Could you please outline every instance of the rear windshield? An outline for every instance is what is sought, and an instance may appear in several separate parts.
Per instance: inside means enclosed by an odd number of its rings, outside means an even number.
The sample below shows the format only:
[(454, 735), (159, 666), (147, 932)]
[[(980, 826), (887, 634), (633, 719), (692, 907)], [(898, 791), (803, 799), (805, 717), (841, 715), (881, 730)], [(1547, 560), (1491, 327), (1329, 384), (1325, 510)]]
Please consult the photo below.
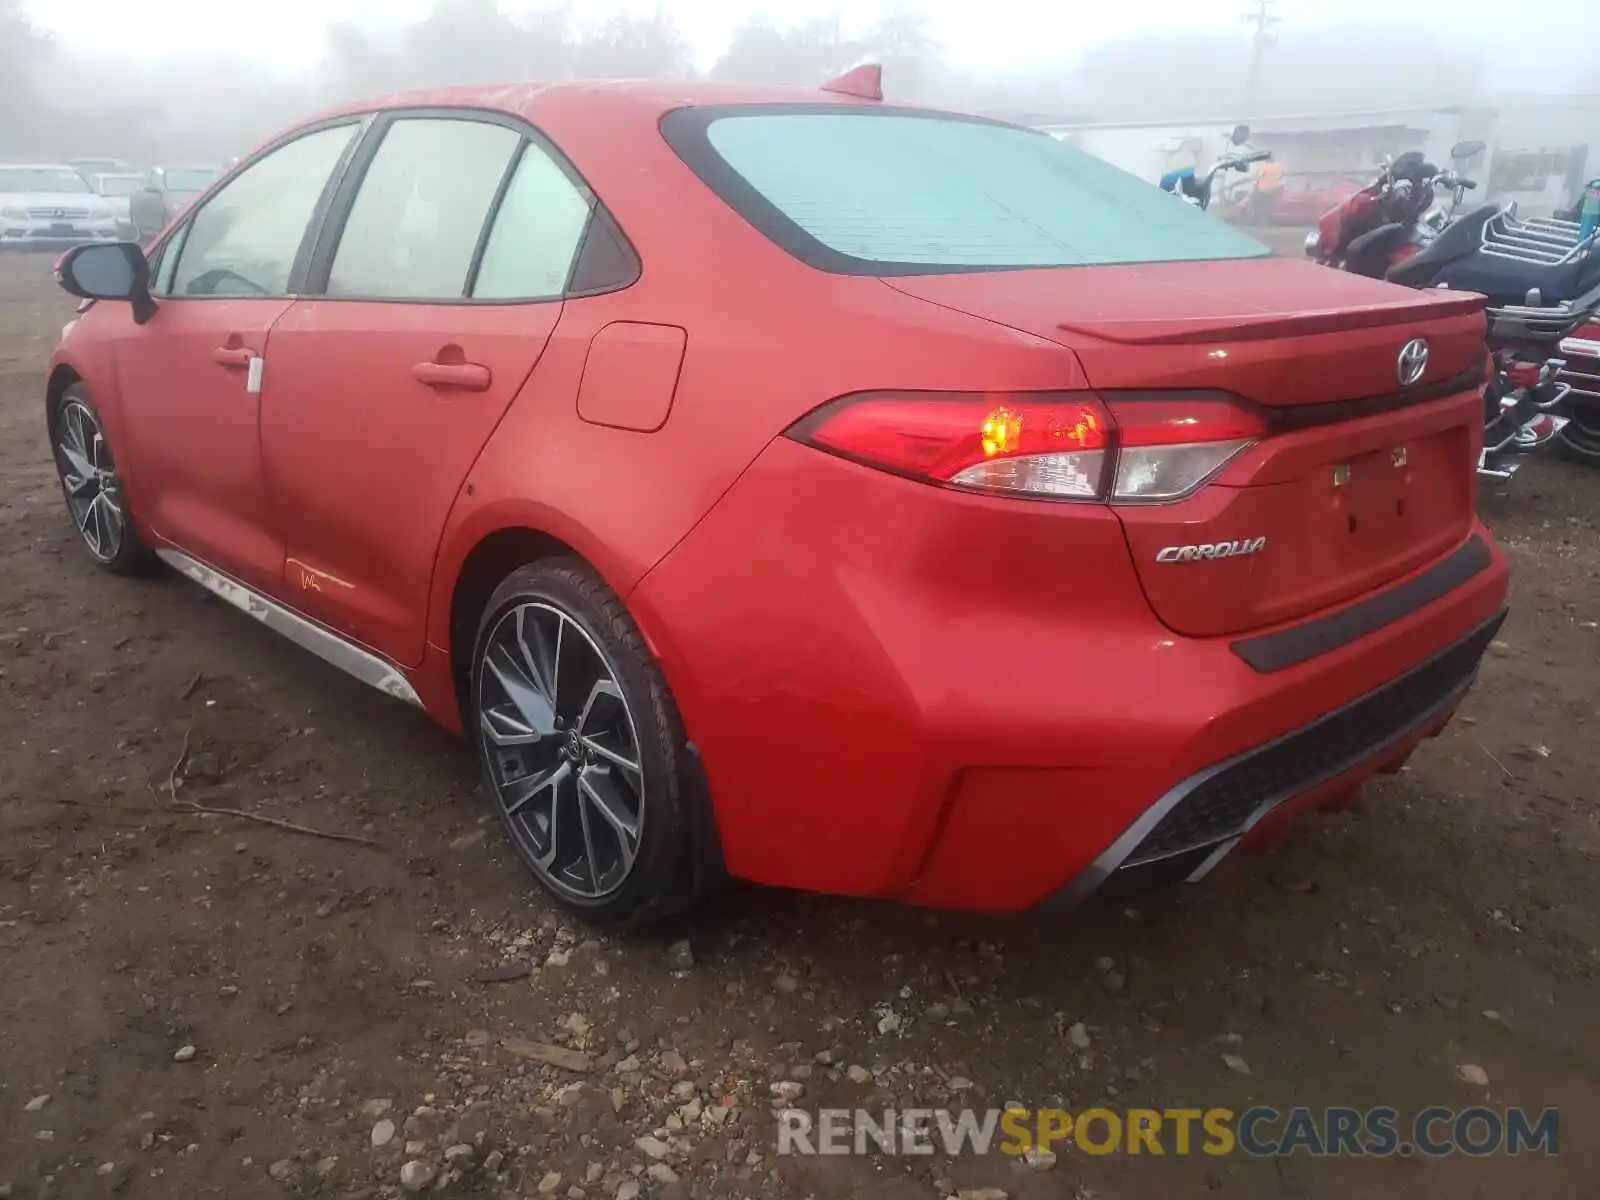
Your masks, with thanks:
[(812, 105), (680, 110), (667, 116), (662, 130), (682, 158), (729, 204), (785, 249), (814, 266), (843, 273), (884, 275), (1250, 258), (1269, 255), (1269, 248), (1155, 186), (1040, 132), (981, 120), (910, 111)]

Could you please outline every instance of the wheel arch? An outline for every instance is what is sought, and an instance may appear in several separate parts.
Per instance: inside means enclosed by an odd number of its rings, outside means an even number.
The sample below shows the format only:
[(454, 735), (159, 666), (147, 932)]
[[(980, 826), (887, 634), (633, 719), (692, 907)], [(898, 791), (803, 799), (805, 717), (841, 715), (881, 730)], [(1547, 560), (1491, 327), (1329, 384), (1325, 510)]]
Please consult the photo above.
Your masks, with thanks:
[(46, 401), (46, 416), (48, 432), (53, 444), (56, 431), (55, 424), (57, 408), (66, 390), (74, 384), (83, 382), (83, 377), (70, 363), (58, 362), (52, 368), (48, 377), (45, 397)]
[(543, 530), (520, 525), (497, 528), (481, 536), (462, 559), (450, 587), (447, 631), (452, 680), (457, 711), (465, 728), (471, 653), (483, 611), (496, 588), (514, 569), (547, 558), (570, 556), (588, 563), (588, 559), (567, 542)]
[[(516, 568), (547, 558), (570, 557), (592, 568), (615, 591), (637, 626), (664, 677), (668, 668), (643, 614), (627, 598), (643, 572), (621, 572), (615, 562), (596, 561), (609, 556), (585, 553), (582, 537), (563, 538), (531, 522), (495, 526), (479, 533), (449, 576), (448, 586), (435, 589), (449, 599), (442, 625), (436, 626), (446, 639), (452, 695), (462, 731), (468, 730), (471, 657), (482, 615), (497, 586)], [(688, 760), (680, 765), (689, 813), (690, 864), (696, 891), (702, 894), (720, 887), (729, 879), (711, 792), (699, 749), (691, 735), (687, 743)]]

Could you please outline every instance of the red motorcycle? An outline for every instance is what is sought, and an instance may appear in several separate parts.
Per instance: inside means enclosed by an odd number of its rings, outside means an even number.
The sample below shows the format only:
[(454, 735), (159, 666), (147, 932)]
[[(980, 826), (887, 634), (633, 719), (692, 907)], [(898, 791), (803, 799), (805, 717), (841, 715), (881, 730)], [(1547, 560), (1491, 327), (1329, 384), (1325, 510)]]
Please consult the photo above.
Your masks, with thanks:
[(1594, 321), (1559, 343), (1562, 359), (1554, 377), (1571, 389), (1568, 406), (1571, 420), (1561, 431), (1558, 447), (1566, 457), (1592, 465), (1600, 465), (1600, 321)]
[[(1413, 151), (1388, 162), (1376, 180), (1326, 213), (1306, 241), (1306, 254), (1324, 265), (1413, 287), (1449, 287), (1487, 295), (1488, 343), (1493, 369), (1485, 389), (1485, 438), (1479, 473), (1507, 479), (1518, 467), (1517, 455), (1539, 447), (1561, 433), (1568, 419), (1556, 413), (1573, 389), (1558, 376), (1557, 343), (1587, 321), (1600, 303), (1600, 257), (1557, 222), (1520, 222), (1513, 211), (1488, 204), (1458, 218), (1455, 212), (1475, 183), (1456, 170), (1441, 170)], [(1460, 143), (1451, 152), (1458, 163), (1480, 153), (1483, 143)]]
[(1477, 185), (1453, 172), (1441, 173), (1418, 152), (1408, 152), (1387, 163), (1376, 180), (1331, 208), (1319, 219), (1317, 227), (1306, 239), (1306, 253), (1317, 262), (1371, 278), (1384, 278), (1390, 268), (1416, 255), (1433, 235), (1425, 220), (1434, 208), (1438, 186), (1447, 186), (1460, 193)]

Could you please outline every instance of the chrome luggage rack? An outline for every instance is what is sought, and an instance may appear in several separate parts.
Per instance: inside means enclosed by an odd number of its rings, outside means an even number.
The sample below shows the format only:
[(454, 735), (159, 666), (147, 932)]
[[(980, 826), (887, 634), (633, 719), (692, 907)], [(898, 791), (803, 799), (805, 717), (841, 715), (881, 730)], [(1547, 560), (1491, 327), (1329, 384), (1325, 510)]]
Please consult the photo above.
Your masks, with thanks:
[(1596, 233), (1580, 240), (1578, 223), (1550, 218), (1518, 218), (1514, 202), (1485, 222), (1481, 238), (1482, 252), (1491, 256), (1552, 266), (1569, 263), (1592, 252), (1596, 244)]
[(1557, 341), (1570, 335), (1592, 319), (1600, 304), (1600, 286), (1583, 295), (1552, 305), (1531, 304), (1489, 307), (1485, 310), (1490, 335), (1497, 338), (1515, 340)]

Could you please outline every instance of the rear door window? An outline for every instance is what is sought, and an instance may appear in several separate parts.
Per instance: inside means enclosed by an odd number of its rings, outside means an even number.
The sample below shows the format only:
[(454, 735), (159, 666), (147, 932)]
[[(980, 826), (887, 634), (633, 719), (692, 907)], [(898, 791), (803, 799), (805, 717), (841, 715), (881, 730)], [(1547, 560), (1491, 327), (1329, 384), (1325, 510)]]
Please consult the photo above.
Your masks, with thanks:
[(559, 297), (564, 292), (594, 204), (586, 189), (581, 190), (552, 158), (532, 142), (525, 148), (494, 220), (473, 287), (473, 296), (480, 299), (537, 298)]
[(1268, 255), (1268, 248), (1217, 219), (1093, 156), (1037, 131), (983, 120), (921, 111), (811, 105), (687, 108), (668, 114), (662, 129), (681, 157), (733, 208), (785, 249), (811, 265), (840, 273), (885, 275), (1246, 258)]
[(405, 118), (388, 127), (355, 196), (333, 258), (326, 289), (329, 296), (427, 300), (459, 299), (467, 294), (469, 272), (488, 217), (522, 139), (517, 130), (478, 120), (445, 118)]

